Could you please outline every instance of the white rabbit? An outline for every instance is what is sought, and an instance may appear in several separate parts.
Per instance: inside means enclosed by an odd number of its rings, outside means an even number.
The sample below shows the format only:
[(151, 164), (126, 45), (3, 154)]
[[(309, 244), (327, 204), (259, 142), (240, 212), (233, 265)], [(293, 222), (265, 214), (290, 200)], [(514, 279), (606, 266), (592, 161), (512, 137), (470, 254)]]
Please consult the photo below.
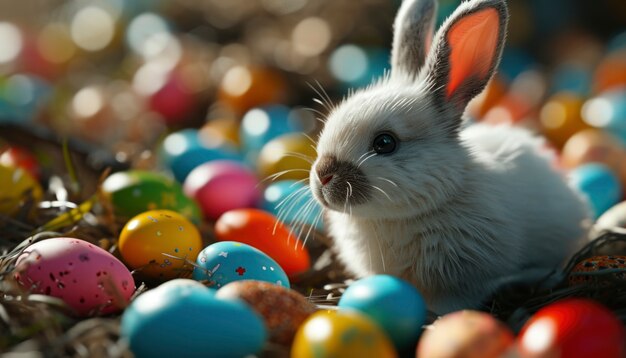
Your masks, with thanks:
[(522, 129), (508, 126), (464, 125), (462, 118), (467, 103), (483, 90), (499, 63), (508, 21), (508, 11), (504, 0), (471, 0), (462, 3), (432, 38), (436, 8), (435, 0), (405, 0), (396, 17), (391, 73), (380, 81), (347, 97), (330, 112), (317, 145), (318, 156), (310, 173), (311, 191), (325, 209), (327, 226), (341, 261), (357, 276), (385, 273), (399, 276), (413, 283), (423, 295), (430, 309), (440, 314), (463, 308), (479, 308), (504, 279), (535, 270), (546, 272), (556, 268), (584, 242), (590, 211), (585, 200), (567, 185), (563, 175), (555, 169), (541, 139)]

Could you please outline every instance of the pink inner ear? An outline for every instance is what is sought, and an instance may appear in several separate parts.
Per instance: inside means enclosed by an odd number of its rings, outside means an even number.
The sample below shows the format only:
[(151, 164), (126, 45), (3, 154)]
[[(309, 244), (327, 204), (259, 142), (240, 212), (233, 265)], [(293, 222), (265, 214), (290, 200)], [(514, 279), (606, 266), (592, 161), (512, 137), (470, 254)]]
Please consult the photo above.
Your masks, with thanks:
[(447, 96), (450, 97), (461, 84), (470, 77), (477, 77), (482, 80), (489, 75), (489, 71), (494, 59), (497, 45), (499, 30), (499, 15), (496, 9), (492, 8), (488, 8), (466, 16), (456, 22), (450, 29), (447, 34), (447, 38), (450, 49), (450, 73), (449, 82), (447, 88)]

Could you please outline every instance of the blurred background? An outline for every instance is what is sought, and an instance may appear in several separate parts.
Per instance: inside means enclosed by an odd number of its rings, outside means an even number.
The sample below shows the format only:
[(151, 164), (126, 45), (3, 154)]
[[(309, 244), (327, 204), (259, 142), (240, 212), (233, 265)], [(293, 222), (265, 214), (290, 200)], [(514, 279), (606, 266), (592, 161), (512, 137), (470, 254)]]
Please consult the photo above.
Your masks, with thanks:
[[(218, 141), (253, 163), (264, 142), (288, 131), (303, 131), (313, 135), (320, 127), (315, 120), (328, 111), (312, 99), (327, 95), (332, 102), (338, 101), (349, 89), (364, 86), (388, 68), (393, 18), (401, 2), (397, 0), (213, 0), (61, 1), (0, 1), (0, 138), (4, 146), (25, 146), (41, 164), (45, 179), (47, 167), (59, 162), (58, 150), (64, 142), (86, 168), (95, 174), (105, 168), (151, 168), (161, 165), (164, 138), (183, 129), (194, 129), (205, 141)], [(623, 179), (622, 170), (614, 154), (624, 152), (621, 143), (626, 137), (626, 62), (626, 2), (619, 0), (586, 1), (582, 0), (510, 0), (511, 22), (504, 57), (499, 72), (485, 93), (470, 106), (468, 113), (473, 119), (496, 123), (510, 122), (530, 127), (546, 135), (556, 150), (563, 150), (571, 136), (585, 129), (596, 128), (616, 139), (616, 147), (595, 151), (563, 153), (563, 164), (569, 168), (591, 159), (607, 163)], [(264, 137), (261, 145), (249, 141), (262, 122), (285, 123)], [(459, 0), (440, 0), (438, 23), (457, 7)], [(587, 135), (575, 148), (608, 141)]]

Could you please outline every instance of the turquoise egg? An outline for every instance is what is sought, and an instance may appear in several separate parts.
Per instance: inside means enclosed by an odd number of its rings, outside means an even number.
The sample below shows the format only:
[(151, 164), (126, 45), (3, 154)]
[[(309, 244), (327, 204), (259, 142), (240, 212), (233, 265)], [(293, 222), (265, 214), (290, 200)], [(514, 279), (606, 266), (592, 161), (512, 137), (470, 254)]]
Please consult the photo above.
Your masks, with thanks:
[(388, 50), (382, 48), (372, 47), (368, 48), (359, 46), (352, 44), (346, 44), (336, 48), (330, 56), (328, 65), (331, 73), (343, 86), (345, 91), (352, 87), (363, 87), (368, 85), (377, 79), (382, 77), (386, 71), (390, 68)]
[(381, 327), (399, 350), (409, 349), (415, 346), (426, 318), (426, 305), (421, 295), (414, 286), (399, 278), (388, 275), (375, 275), (358, 280), (351, 284), (343, 294), (338, 304), (339, 310), (356, 310), (366, 315)]
[(323, 230), (323, 221), (321, 216), (322, 208), (312, 195), (308, 185), (296, 180), (281, 180), (271, 184), (264, 190), (263, 197), (262, 209), (270, 213), (279, 218), (284, 223), (291, 226), (294, 229), (300, 229), (300, 225), (304, 224), (308, 226), (312, 226), (319, 231)]
[(15, 74), (3, 81), (0, 86), (0, 110), (5, 113), (0, 113), (0, 117), (4, 117), (4, 119), (19, 122), (29, 122), (33, 121), (39, 112), (51, 97), (52, 90), (50, 84), (43, 80), (37, 77), (23, 74)]
[(261, 317), (241, 301), (215, 298), (214, 290), (207, 288), (196, 281), (185, 279), (176, 279), (167, 282), (138, 296), (125, 310), (121, 322), (121, 336), (128, 344), (135, 357), (205, 357), (209, 356), (222, 357), (242, 357), (256, 354), (261, 350), (267, 338), (267, 331)]
[(597, 218), (607, 210), (619, 202), (622, 196), (622, 190), (619, 179), (607, 166), (597, 163), (588, 163), (575, 168), (569, 173), (569, 179), (571, 184), (586, 196), (589, 202), (595, 218)]
[(283, 269), (271, 258), (260, 250), (246, 244), (232, 241), (216, 242), (210, 245), (200, 252), (196, 261), (197, 266), (193, 270), (193, 279), (198, 280), (207, 280), (212, 287), (219, 288), (231, 282), (243, 280), (253, 280), (264, 281), (290, 288), (290, 284), (287, 276)]
[(148, 210), (163, 209), (171, 210), (179, 213), (195, 223), (200, 223), (202, 215), (199, 208), (195, 201), (185, 195), (180, 184), (174, 180), (164, 175), (152, 172), (137, 170), (131, 170), (115, 173), (106, 178), (101, 189), (111, 202), (115, 214), (122, 217), (131, 218)]
[(216, 140), (212, 142), (207, 138), (203, 137), (202, 140), (198, 135), (198, 130), (194, 129), (186, 129), (169, 134), (164, 140), (160, 149), (161, 162), (170, 170), (179, 183), (183, 183), (190, 172), (198, 166), (207, 162), (218, 160), (230, 160), (241, 161), (241, 157), (238, 154), (235, 149), (225, 142)]
[(274, 105), (250, 109), (244, 116), (241, 123), (240, 132), (241, 143), (246, 162), (254, 164), (261, 150), (266, 143), (279, 136), (284, 134), (301, 131), (303, 129), (302, 124), (296, 115), (290, 111), (288, 107), (280, 105)]
[(587, 100), (583, 106), (581, 113), (585, 122), (597, 128), (604, 129), (621, 139), (623, 143), (626, 143), (626, 89), (622, 88), (615, 88), (601, 93), (598, 95)]

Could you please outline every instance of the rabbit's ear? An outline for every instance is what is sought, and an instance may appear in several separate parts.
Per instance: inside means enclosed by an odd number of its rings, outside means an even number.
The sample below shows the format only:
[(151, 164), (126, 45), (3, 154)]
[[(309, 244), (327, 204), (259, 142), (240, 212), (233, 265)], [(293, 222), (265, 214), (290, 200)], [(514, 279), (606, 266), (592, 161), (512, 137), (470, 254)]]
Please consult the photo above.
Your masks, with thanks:
[(424, 74), (435, 92), (435, 97), (438, 103), (449, 108), (451, 105), (456, 112), (463, 112), (468, 102), (483, 90), (490, 79), (499, 63), (503, 47), (508, 19), (508, 11), (504, 0), (470, 0), (462, 3), (440, 28), (435, 37), (434, 42), (427, 61)]
[(436, 0), (404, 0), (396, 16), (394, 24), (394, 34), (392, 56), (391, 60), (392, 66), (392, 75), (399, 75), (416, 77), (425, 62), (426, 56), (429, 52), (433, 36), (435, 21), (437, 10), (437, 4)]

